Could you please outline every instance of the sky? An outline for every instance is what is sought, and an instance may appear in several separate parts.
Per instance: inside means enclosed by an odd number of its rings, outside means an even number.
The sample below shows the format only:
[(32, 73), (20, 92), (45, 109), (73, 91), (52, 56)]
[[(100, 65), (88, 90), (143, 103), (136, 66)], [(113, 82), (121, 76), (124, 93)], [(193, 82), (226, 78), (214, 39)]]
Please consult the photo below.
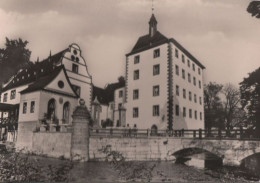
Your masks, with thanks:
[[(85, 58), (89, 71), (93, 78), (93, 83), (98, 86), (103, 87), (108, 83), (116, 82), (118, 77), (125, 74), (125, 54), (130, 52), (139, 37), (148, 33), (148, 22), (152, 13), (152, 0), (0, 0), (0, 47), (3, 48), (5, 43), (5, 37), (12, 39), (20, 38), (29, 41), (28, 48), (32, 51), (31, 60), (36, 61), (38, 56), (41, 60), (49, 56), (50, 51), (54, 54), (66, 48), (73, 43), (77, 43), (81, 48), (83, 57)], [(204, 72), (204, 82), (231, 83), (236, 86), (251, 72), (257, 69), (260, 65), (260, 19), (257, 19), (248, 14), (246, 10), (250, 0), (154, 0), (154, 13), (158, 23), (158, 30), (163, 34), (169, 38), (174, 38), (195, 56), (206, 68)]]

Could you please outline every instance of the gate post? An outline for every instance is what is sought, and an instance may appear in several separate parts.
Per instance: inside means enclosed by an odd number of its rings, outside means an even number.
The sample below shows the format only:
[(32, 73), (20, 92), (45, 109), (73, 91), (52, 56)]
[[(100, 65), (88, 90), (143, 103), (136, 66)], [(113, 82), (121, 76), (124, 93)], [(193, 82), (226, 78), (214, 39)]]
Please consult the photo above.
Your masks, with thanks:
[(83, 99), (79, 99), (81, 100), (79, 102), (80, 106), (77, 106), (72, 116), (73, 120), (72, 123), (72, 128), (71, 147), (71, 159), (73, 160), (88, 161), (89, 159), (89, 122), (91, 117)]

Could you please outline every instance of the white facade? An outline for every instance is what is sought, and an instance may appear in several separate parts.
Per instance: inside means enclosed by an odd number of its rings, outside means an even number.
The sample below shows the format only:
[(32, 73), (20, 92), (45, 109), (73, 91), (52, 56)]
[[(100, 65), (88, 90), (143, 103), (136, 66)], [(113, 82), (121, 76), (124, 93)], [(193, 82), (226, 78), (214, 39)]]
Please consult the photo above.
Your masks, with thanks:
[[(84, 99), (87, 106), (89, 110), (91, 110), (91, 106), (92, 86), (92, 78), (90, 74), (88, 73), (86, 61), (84, 59), (81, 55), (81, 51), (78, 45), (74, 44), (72, 44), (69, 49), (69, 51), (65, 53), (62, 60), (62, 64), (64, 65), (71, 83), (71, 84), (80, 88), (80, 98)], [(78, 69), (77, 72), (73, 69), (73, 65), (76, 65)]]
[[(167, 64), (167, 43), (159, 46), (127, 57), (128, 73), (126, 77), (127, 85), (126, 83), (127, 95), (127, 99), (126, 109), (127, 107), (126, 116), (126, 122), (131, 126), (137, 125), (137, 128), (144, 129), (151, 128), (152, 125), (155, 125), (159, 128), (167, 128)], [(153, 105), (159, 105), (159, 115), (154, 117), (153, 113)], [(160, 69), (160, 73), (157, 75), (153, 75), (153, 66), (159, 65)], [(159, 96), (153, 96), (153, 86), (159, 86)], [(161, 57), (153, 58), (153, 51), (159, 48)], [(139, 70), (139, 79), (134, 80), (134, 71)], [(133, 59), (137, 56), (141, 57), (139, 63), (135, 64)], [(134, 108), (138, 108), (138, 117), (133, 117)], [(138, 90), (138, 98), (134, 99), (134, 90)]]
[[(204, 128), (203, 84), (203, 72), (204, 66), (176, 41), (172, 39), (167, 38), (157, 31), (157, 22), (153, 14), (150, 23), (150, 34), (140, 37), (137, 43), (131, 52), (126, 55), (126, 123), (131, 125), (130, 127), (136, 126), (141, 129), (151, 129), (152, 127), (158, 129), (195, 129)], [(182, 94), (184, 90), (186, 94)]]

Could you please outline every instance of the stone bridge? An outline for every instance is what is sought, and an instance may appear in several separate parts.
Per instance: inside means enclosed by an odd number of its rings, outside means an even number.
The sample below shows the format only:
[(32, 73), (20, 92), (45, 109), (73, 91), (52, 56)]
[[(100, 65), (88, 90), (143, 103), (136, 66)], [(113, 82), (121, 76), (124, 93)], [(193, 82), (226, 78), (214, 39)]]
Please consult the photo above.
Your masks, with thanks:
[(224, 165), (239, 166), (244, 158), (257, 153), (260, 153), (260, 141), (234, 140), (223, 140), (197, 139), (187, 138), (165, 137), (136, 138), (124, 137), (125, 138), (111, 137), (90, 137), (89, 146), (89, 155), (91, 160), (103, 161), (106, 156), (102, 151), (106, 147), (110, 147), (111, 151), (115, 151), (119, 152), (129, 161), (142, 161), (165, 160), (170, 160), (174, 159), (174, 155), (179, 151), (192, 148), (196, 148), (207, 151), (214, 154), (222, 159)]

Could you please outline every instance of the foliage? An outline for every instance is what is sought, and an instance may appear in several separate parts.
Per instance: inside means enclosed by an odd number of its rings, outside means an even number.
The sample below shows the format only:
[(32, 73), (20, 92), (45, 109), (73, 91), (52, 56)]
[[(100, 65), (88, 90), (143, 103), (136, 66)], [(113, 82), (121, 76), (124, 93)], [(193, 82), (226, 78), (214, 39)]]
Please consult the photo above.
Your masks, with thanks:
[(138, 162), (140, 163), (132, 162), (126, 162), (125, 159), (122, 154), (116, 151), (112, 151), (110, 145), (108, 145), (99, 150), (100, 151), (106, 154), (107, 161), (109, 161), (111, 166), (118, 172), (119, 172), (119, 176), (126, 181), (130, 181), (133, 182), (137, 181), (146, 182), (150, 182), (153, 176), (152, 172), (153, 170), (156, 166), (155, 164), (149, 166), (146, 162)]
[(5, 48), (1, 48), (0, 51), (0, 83), (6, 82), (10, 77), (16, 73), (22, 68), (23, 68), (28, 65), (32, 64), (32, 62), (30, 62), (30, 58), (31, 52), (30, 50), (26, 48), (28, 41), (24, 41), (20, 38), (16, 40), (16, 39), (13, 40), (6, 38)]
[(243, 80), (240, 84), (241, 99), (241, 103), (242, 107), (246, 110), (247, 114), (247, 119), (250, 124), (257, 129), (257, 132), (260, 132), (260, 67), (251, 73), (249, 73), (249, 76)]
[(64, 160), (62, 164), (58, 165), (54, 165), (50, 164), (46, 165), (37, 157), (29, 153), (25, 154), (21, 152), (15, 152), (0, 154), (0, 182), (39, 182), (46, 181), (44, 182), (68, 181), (69, 179), (68, 175), (73, 166), (72, 162), (68, 161), (69, 160)]
[[(233, 85), (229, 83), (223, 87), (222, 92), (224, 95), (223, 107), (224, 111), (225, 117), (226, 126), (227, 130), (231, 130), (234, 124), (236, 124), (237, 126), (237, 123), (233, 123), (231, 122), (236, 119), (240, 116), (239, 113), (239, 112), (243, 111), (240, 109), (239, 111), (240, 98), (240, 94), (239, 89), (238, 89)], [(238, 120), (240, 120), (239, 118)]]
[(204, 97), (205, 117), (205, 127), (206, 129), (210, 129), (211, 127), (224, 128), (224, 115), (222, 106), (221, 101), (219, 95), (220, 94), (223, 87), (224, 86), (216, 83), (214, 83), (210, 82), (210, 83), (204, 86)]
[(253, 16), (257, 18), (260, 18), (260, 1), (253, 1), (251, 2), (250, 3), (248, 7), (247, 10), (248, 14), (249, 13)]

